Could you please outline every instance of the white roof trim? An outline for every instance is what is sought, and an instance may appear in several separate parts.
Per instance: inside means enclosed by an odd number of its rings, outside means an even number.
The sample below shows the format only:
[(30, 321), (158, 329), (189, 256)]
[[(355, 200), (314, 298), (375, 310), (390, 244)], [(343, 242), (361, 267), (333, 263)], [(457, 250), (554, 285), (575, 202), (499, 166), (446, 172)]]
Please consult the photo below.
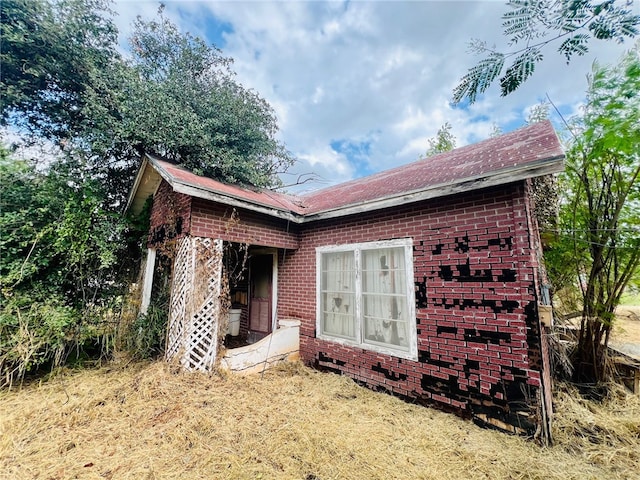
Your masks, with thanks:
[(147, 158), (145, 157), (142, 162), (139, 168), (135, 178), (134, 183), (129, 194), (126, 205), (124, 209), (125, 212), (128, 211), (135, 197), (141, 181), (145, 169), (148, 162)]

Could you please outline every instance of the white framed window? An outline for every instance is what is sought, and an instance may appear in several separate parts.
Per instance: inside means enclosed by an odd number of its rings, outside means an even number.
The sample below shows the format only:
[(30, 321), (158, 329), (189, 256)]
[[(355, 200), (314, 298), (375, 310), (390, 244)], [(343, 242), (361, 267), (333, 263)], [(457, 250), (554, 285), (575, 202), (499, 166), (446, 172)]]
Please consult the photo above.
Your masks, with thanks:
[(413, 243), (410, 238), (384, 241), (320, 247), (316, 247), (317, 299), (316, 331), (319, 338), (372, 350), (382, 353), (417, 360), (417, 347), (413, 274)]

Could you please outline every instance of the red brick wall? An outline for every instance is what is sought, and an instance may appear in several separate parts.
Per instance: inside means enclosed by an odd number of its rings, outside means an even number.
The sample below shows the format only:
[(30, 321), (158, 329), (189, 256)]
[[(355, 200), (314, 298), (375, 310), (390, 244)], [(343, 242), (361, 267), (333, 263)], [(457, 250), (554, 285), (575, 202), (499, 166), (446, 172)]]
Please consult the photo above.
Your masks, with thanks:
[(156, 245), (166, 240), (183, 236), (189, 233), (190, 229), (190, 222), (192, 197), (187, 195), (174, 192), (172, 187), (163, 179), (154, 197), (153, 203), (150, 216), (150, 222), (149, 245)]
[(191, 235), (197, 236), (222, 239), (228, 241), (242, 243), (248, 243), (255, 246), (262, 246), (292, 249), (298, 248), (298, 226), (285, 220), (277, 219), (246, 210), (217, 204), (199, 199), (194, 199), (192, 209)]
[(151, 214), (149, 244), (156, 244), (165, 240), (190, 234), (194, 236), (211, 238), (260, 246), (294, 249), (298, 248), (298, 226), (285, 220), (280, 220), (243, 209), (226, 206), (174, 192), (169, 184), (163, 180), (154, 198)]
[[(421, 402), (435, 404), (478, 420), (505, 426), (514, 425), (519, 432), (534, 433), (537, 421), (536, 416), (542, 364), (536, 290), (537, 258), (533, 253), (525, 185), (520, 183), (476, 193), (452, 196), (412, 206), (319, 222), (305, 226), (300, 235), (300, 248), (280, 259), (278, 316), (301, 318), (301, 353), (306, 362), (315, 366), (348, 375), (370, 386)], [(413, 361), (318, 339), (315, 335), (316, 289), (316, 247), (330, 245), (373, 241), (411, 237), (414, 245), (414, 272), (419, 360)]]
[[(301, 354), (306, 362), (320, 368), (345, 374), (364, 384), (422, 403), (435, 404), (476, 420), (531, 434), (537, 428), (541, 379), (544, 368), (540, 323), (537, 316), (537, 278), (539, 274), (538, 238), (530, 211), (526, 183), (521, 183), (428, 201), (415, 205), (312, 223), (301, 226), (248, 211), (175, 194), (164, 181), (157, 193), (152, 212), (151, 240), (158, 240), (172, 222), (180, 218), (180, 233), (279, 248), (278, 318), (294, 317), (301, 320)], [(318, 339), (315, 334), (316, 290), (316, 247), (408, 237), (413, 239), (418, 361), (413, 361)]]

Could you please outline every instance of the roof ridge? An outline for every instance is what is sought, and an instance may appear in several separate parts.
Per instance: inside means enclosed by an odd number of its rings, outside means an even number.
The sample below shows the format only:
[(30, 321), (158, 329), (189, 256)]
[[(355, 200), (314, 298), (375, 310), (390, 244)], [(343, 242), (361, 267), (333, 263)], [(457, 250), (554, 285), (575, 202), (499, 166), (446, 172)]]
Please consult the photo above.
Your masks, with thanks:
[[(287, 193), (265, 188), (253, 188), (225, 183), (209, 177), (199, 176), (184, 167), (149, 154), (146, 158), (171, 185), (174, 191), (211, 201), (252, 210), (299, 223), (321, 219), (352, 214), (374, 209), (380, 209), (513, 182), (561, 171), (564, 153), (551, 122), (546, 121), (516, 129), (511, 132), (383, 171), (304, 194)], [(138, 188), (135, 182), (132, 194)]]

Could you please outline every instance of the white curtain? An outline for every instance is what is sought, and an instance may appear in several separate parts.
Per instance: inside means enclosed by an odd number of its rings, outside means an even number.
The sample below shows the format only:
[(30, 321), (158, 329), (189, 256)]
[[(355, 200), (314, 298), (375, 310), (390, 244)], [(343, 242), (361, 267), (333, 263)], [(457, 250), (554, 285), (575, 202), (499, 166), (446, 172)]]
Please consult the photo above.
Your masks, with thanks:
[(403, 347), (408, 347), (407, 329), (407, 299), (404, 248), (386, 248), (371, 250), (363, 250), (361, 254), (362, 270), (362, 286), (364, 329), (364, 341), (369, 343), (386, 344)]
[(322, 287), (323, 333), (340, 336), (352, 339), (356, 339), (355, 316), (355, 264), (354, 251), (345, 252), (325, 253), (322, 257)]

